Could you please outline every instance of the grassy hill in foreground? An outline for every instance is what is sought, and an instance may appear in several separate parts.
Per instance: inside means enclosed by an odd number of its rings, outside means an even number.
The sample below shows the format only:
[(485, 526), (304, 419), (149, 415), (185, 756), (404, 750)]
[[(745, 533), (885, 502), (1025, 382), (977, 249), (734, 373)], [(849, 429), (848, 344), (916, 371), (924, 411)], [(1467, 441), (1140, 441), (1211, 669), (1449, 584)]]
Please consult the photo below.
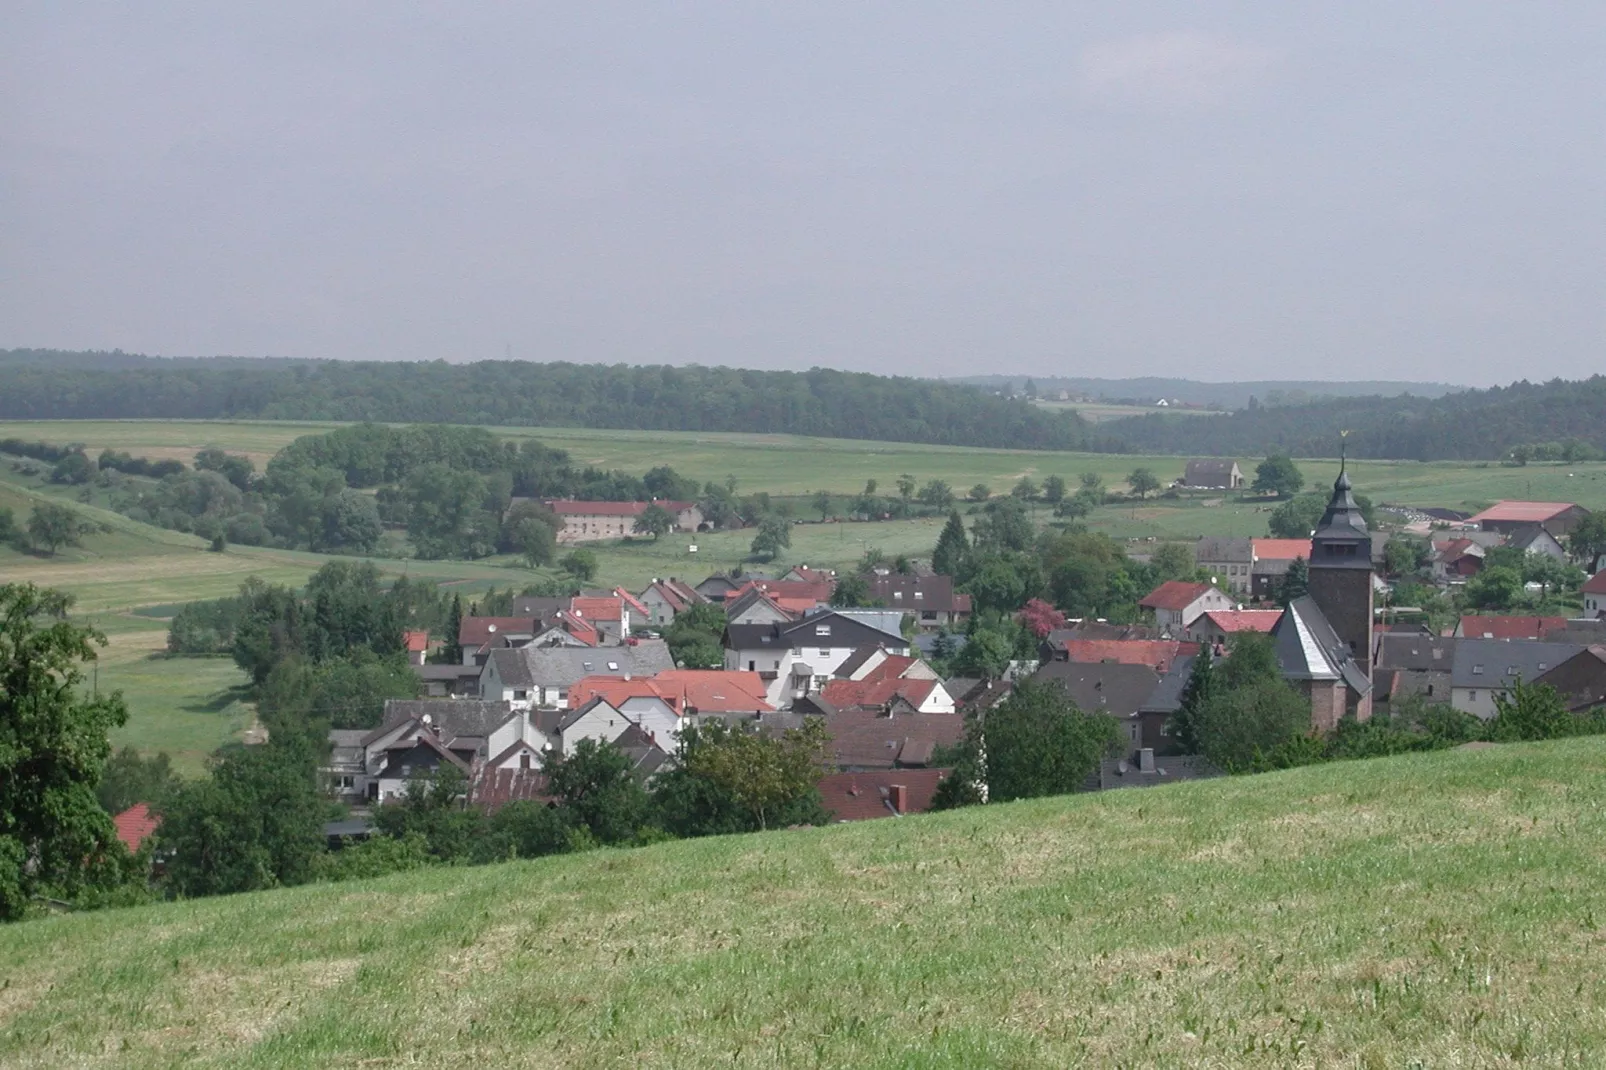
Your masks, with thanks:
[(0, 1065), (301, 1066), (1160, 1066), (1209, 1065), (1410, 1066), (1599, 1065), (1606, 1032), (1602, 785), (1606, 742), (1592, 740), (1440, 753), (1135, 792), (1057, 799), (853, 826), (716, 839), (54, 919), (0, 929)]

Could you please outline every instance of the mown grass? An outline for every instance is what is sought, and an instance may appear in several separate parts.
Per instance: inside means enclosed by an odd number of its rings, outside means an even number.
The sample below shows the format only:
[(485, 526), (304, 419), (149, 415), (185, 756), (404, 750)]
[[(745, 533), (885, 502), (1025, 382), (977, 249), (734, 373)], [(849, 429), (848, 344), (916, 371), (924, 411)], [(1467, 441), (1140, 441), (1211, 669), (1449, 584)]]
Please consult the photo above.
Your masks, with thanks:
[(1590, 740), (1411, 756), (1160, 789), (1050, 800), (851, 826), (715, 839), (45, 920), (0, 929), (0, 1062), (8, 1066), (723, 1066), (752, 1067), (1597, 1066), (1606, 1052), (1601, 784), (1606, 743)]

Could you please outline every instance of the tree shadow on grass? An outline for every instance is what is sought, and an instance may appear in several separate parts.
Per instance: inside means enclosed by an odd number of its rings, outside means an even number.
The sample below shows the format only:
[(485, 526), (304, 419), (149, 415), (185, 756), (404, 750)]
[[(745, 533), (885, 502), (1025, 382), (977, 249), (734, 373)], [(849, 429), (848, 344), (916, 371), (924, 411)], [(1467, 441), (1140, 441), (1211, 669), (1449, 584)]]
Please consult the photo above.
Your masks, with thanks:
[(180, 708), (187, 712), (206, 713), (220, 713), (237, 703), (248, 702), (251, 696), (251, 685), (238, 685), (220, 690), (200, 703), (186, 705)]

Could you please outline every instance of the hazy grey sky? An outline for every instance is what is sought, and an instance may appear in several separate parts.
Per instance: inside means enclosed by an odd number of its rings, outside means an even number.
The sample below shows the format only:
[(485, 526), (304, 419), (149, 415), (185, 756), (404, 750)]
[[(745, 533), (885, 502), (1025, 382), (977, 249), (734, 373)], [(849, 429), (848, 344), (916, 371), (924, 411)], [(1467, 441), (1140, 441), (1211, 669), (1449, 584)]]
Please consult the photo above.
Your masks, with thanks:
[(1185, 374), (1200, 378), (1414, 378), (1481, 384), (1606, 370), (1606, 4), (1523, 2), (1004, 3), (550, 4), (87, 4), (11, 2), (0, 16), (0, 344), (195, 354), (432, 359), (522, 358), (848, 368), (902, 373)]

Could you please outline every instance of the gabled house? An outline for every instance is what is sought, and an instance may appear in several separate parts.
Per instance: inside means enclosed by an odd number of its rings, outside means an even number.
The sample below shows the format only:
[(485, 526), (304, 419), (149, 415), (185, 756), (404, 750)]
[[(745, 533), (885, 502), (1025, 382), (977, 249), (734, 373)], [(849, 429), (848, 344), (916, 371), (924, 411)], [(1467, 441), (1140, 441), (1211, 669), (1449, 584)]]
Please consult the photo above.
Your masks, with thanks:
[(116, 836), (123, 843), (130, 853), (137, 852), (146, 840), (156, 833), (161, 823), (160, 815), (153, 813), (148, 803), (139, 802), (114, 816), (113, 823)]
[(789, 569), (778, 578), (784, 581), (797, 581), (818, 584), (824, 583), (834, 586), (836, 579), (836, 570), (818, 569), (812, 568), (805, 564), (800, 564)]
[(1238, 490), (1246, 486), (1246, 479), (1237, 462), (1230, 459), (1208, 458), (1187, 461), (1181, 483), (1189, 488), (1206, 489)]
[(651, 677), (614, 678), (589, 676), (575, 684), (570, 693), (571, 702), (579, 706), (600, 698), (631, 717), (648, 736), (670, 751), (685, 725), (699, 723), (708, 716), (750, 718), (775, 710), (767, 700), (765, 684), (756, 673), (712, 670), (670, 670)]
[(1447, 703), (1451, 701), (1451, 673), (1458, 639), (1415, 632), (1389, 632), (1377, 636), (1373, 674), (1375, 702), (1394, 702), (1412, 695), (1420, 695), (1432, 702)]
[(1565, 563), (1570, 561), (1570, 556), (1562, 544), (1553, 534), (1540, 524), (1530, 524), (1521, 526), (1513, 530), (1509, 537), (1507, 545), (1524, 551), (1529, 554), (1541, 554)]
[(569, 688), (587, 676), (648, 677), (675, 667), (664, 640), (643, 639), (631, 641), (621, 646), (595, 649), (558, 647), (544, 648), (529, 647), (493, 651), (481, 677), (481, 698), (509, 702), (515, 708), (569, 708)]
[(755, 672), (765, 681), (767, 702), (778, 709), (785, 709), (794, 699), (822, 690), (840, 666), (862, 647), (880, 645), (889, 652), (907, 656), (910, 644), (899, 634), (880, 630), (838, 611), (819, 612), (795, 622), (749, 625), (728, 624), (723, 637), (725, 669)]
[(1200, 646), (1197, 642), (1168, 639), (1094, 639), (1072, 638), (1044, 644), (1048, 654), (1044, 661), (1066, 661), (1086, 664), (1115, 663), (1147, 666), (1162, 674), (1168, 670), (1176, 658), (1196, 654)]
[(546, 502), (564, 524), (556, 536), (560, 545), (626, 537), (634, 534), (635, 523), (650, 506), (659, 505), (674, 517), (674, 530), (680, 532), (697, 532), (704, 523), (703, 513), (695, 503), (667, 501), (639, 502), (611, 502), (554, 500)]
[(409, 665), (420, 666), (425, 663), (430, 646), (430, 637), (427, 630), (408, 630), (403, 632), (404, 648), (407, 654)]
[(462, 618), (459, 625), (458, 644), (461, 650), (463, 665), (484, 665), (492, 648), (515, 648), (531, 641), (537, 630), (537, 621), (530, 617), (506, 617), (468, 616)]
[(735, 576), (719, 573), (714, 573), (695, 586), (695, 590), (710, 602), (723, 603), (730, 594), (746, 586), (752, 580), (768, 580), (768, 577), (760, 573), (745, 572)]
[(1497, 712), (1496, 700), (1506, 696), (1518, 680), (1531, 683), (1587, 649), (1581, 645), (1536, 641), (1469, 638), (1457, 641), (1452, 667), (1451, 703), (1455, 708), (1485, 720), (1493, 719)]
[(666, 627), (673, 622), (677, 615), (695, 605), (708, 603), (708, 599), (691, 586), (671, 576), (667, 579), (655, 579), (637, 597), (645, 610), (647, 623), (654, 628)]
[(484, 667), (475, 665), (443, 664), (424, 664), (413, 666), (413, 670), (421, 682), (421, 697), (437, 698), (452, 697), (479, 697), (479, 679)]
[(1208, 572), (1231, 593), (1247, 596), (1251, 590), (1251, 576), (1254, 557), (1252, 539), (1246, 538), (1201, 537), (1193, 547), (1197, 567)]
[(619, 643), (629, 636), (635, 623), (633, 619), (633, 595), (628, 601), (616, 593), (596, 597), (576, 596), (570, 600), (569, 612), (573, 617), (596, 630), (600, 644)]
[(1068, 661), (1052, 661), (1042, 664), (1031, 678), (1035, 681), (1053, 683), (1062, 688), (1080, 710), (1086, 713), (1104, 713), (1116, 718), (1128, 743), (1134, 746), (1143, 745), (1142, 724), (1139, 711), (1155, 691), (1162, 675), (1149, 665), (1112, 662), (1088, 663)]
[(1274, 609), (1233, 609), (1211, 611), (1201, 614), (1186, 631), (1187, 637), (1197, 643), (1222, 644), (1232, 635), (1242, 631), (1270, 633), (1282, 615), (1282, 611)]
[(912, 575), (876, 570), (865, 576), (872, 598), (882, 606), (912, 615), (918, 628), (923, 631), (935, 631), (945, 627), (954, 628), (968, 622), (972, 613), (971, 595), (954, 592), (952, 577), (938, 574)]
[(1590, 577), (1582, 586), (1581, 591), (1585, 618), (1597, 618), (1606, 612), (1606, 569)]
[(1461, 582), (1482, 570), (1487, 551), (1485, 547), (1470, 539), (1459, 537), (1432, 542), (1431, 575), (1435, 582), (1442, 584)]
[(1235, 604), (1230, 597), (1210, 584), (1174, 580), (1163, 583), (1140, 601), (1139, 606), (1154, 613), (1156, 625), (1166, 637), (1184, 638), (1188, 627), (1206, 611), (1233, 609)]
[(361, 747), (363, 768), (359, 791), (369, 801), (384, 802), (400, 798), (412, 779), (433, 777), (442, 766), (452, 766), (469, 779), (475, 772), (477, 759), (483, 759), (489, 737), (515, 714), (509, 703), (450, 699), (442, 700), (387, 700), (381, 726), (363, 735), (357, 745)]
[(793, 621), (802, 616), (801, 610), (793, 610), (782, 607), (777, 600), (758, 587), (750, 586), (727, 597), (724, 603), (729, 623), (742, 625), (786, 623)]
[(1308, 563), (1311, 559), (1312, 546), (1310, 539), (1290, 539), (1252, 538), (1251, 543), (1254, 556), (1250, 577), (1250, 594), (1258, 600), (1272, 600), (1277, 598), (1284, 578), (1295, 560), (1303, 559)]
[(864, 709), (888, 712), (955, 713), (955, 700), (930, 666), (919, 658), (888, 653), (883, 646), (860, 649), (838, 668), (834, 676), (819, 693), (821, 698), (837, 710)]
[(1534, 684), (1551, 686), (1557, 691), (1570, 711), (1581, 713), (1606, 706), (1606, 645), (1595, 644), (1584, 648), (1578, 653), (1547, 670), (1533, 680)]

